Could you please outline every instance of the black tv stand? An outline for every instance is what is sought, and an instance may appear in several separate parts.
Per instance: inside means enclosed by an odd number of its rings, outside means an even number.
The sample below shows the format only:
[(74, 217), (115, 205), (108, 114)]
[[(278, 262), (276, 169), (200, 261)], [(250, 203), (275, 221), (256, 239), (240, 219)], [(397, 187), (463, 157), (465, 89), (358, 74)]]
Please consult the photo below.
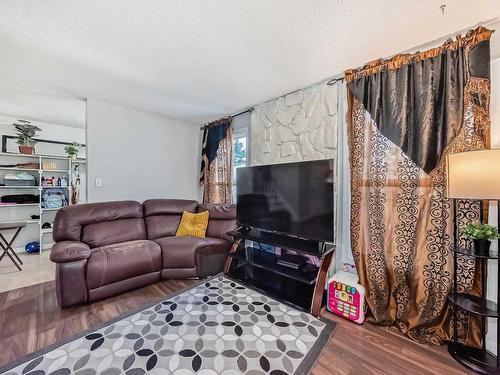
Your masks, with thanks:
[[(326, 276), (336, 246), (323, 242), (315, 241), (273, 233), (261, 231), (251, 228), (238, 228), (238, 230), (226, 233), (233, 238), (233, 244), (225, 265), (224, 272), (235, 279), (260, 290), (283, 302), (305, 311), (310, 311), (314, 316), (319, 316), (325, 288)], [(299, 255), (307, 255), (315, 257), (318, 261), (319, 266), (309, 263), (298, 269), (294, 269), (277, 263), (276, 247), (281, 248), (281, 255), (291, 250)], [(264, 250), (262, 245), (273, 245), (274, 254)], [(245, 240), (254, 241), (254, 245), (247, 245)]]

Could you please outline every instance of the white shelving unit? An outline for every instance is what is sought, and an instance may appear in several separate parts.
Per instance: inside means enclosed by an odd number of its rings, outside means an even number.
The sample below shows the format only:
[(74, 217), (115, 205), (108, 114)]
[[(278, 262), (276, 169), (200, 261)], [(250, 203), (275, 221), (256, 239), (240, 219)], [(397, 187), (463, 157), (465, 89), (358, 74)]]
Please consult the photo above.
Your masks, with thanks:
[[(0, 165), (7, 165), (33, 163), (38, 164), (39, 168), (0, 167), (0, 196), (16, 194), (38, 194), (40, 197), (40, 203), (20, 204), (0, 204), (0, 222), (27, 222), (29, 227), (34, 226), (38, 226), (38, 240), (40, 244), (40, 255), (43, 250), (52, 248), (52, 228), (48, 228), (42, 229), (42, 225), (46, 222), (52, 223), (56, 213), (59, 208), (42, 208), (42, 196), (46, 189), (60, 189), (64, 191), (68, 202), (71, 206), (72, 188), (71, 182), (73, 161), (67, 157), (48, 155), (29, 155), (13, 153), (0, 153)], [(33, 175), (37, 181), (37, 186), (3, 186), (5, 175), (11, 173), (16, 174), (20, 172), (27, 172)], [(41, 186), (42, 177), (53, 177), (57, 178), (62, 177), (66, 177), (68, 182), (68, 187), (58, 186)], [(52, 169), (43, 169), (44, 163), (56, 163), (56, 168)], [(17, 212), (7, 214), (3, 214), (4, 211), (9, 209)], [(27, 216), (16, 213), (24, 209), (30, 212), (24, 212)], [(82, 159), (77, 159), (76, 163), (84, 164), (86, 161)], [(32, 219), (30, 215), (38, 215), (40, 219)]]

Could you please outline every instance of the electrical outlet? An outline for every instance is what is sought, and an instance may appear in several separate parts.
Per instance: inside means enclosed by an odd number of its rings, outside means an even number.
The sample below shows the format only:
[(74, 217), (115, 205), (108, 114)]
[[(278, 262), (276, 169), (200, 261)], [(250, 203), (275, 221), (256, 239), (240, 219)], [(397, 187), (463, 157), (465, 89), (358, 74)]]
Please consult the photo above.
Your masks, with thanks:
[(96, 178), (95, 181), (95, 186), (97, 187), (101, 187), (103, 186), (103, 182), (102, 178)]

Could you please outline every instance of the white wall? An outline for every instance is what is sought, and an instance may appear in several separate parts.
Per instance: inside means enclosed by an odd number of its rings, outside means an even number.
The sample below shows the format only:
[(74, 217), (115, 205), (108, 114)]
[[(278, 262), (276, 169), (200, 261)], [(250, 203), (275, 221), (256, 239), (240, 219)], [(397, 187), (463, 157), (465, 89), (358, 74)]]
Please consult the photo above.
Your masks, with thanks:
[[(65, 142), (69, 143), (76, 142), (84, 145), (86, 141), (86, 132), (85, 128), (70, 127), (65, 125), (49, 123), (34, 120), (31, 122), (42, 130), (37, 136), (36, 138), (53, 141)], [(13, 125), (17, 118), (24, 118), (22, 117), (17, 117), (7, 116), (0, 110), (0, 137), (6, 135), (15, 136), (16, 132)], [(64, 145), (59, 145), (47, 143), (38, 143), (35, 147), (36, 153), (40, 154), (57, 155), (61, 155), (65, 156)], [(9, 140), (7, 144), (7, 152), (18, 152), (18, 147), (14, 140)], [(79, 155), (80, 158), (85, 158), (85, 149), (81, 149)], [(85, 110), (83, 109), (81, 113), (81, 116), (85, 122)]]
[(4, 115), (11, 116), (27, 120), (32, 120), (38, 124), (43, 123), (57, 124), (73, 128), (85, 129), (85, 99), (73, 97), (52, 95), (46, 93), (30, 92), (10, 90), (3, 87), (0, 91), (0, 113)]
[[(68, 142), (68, 143), (72, 142), (85, 143), (85, 128), (70, 127), (65, 125), (43, 122), (35, 120), (31, 122), (42, 130), (36, 137), (39, 138), (53, 141)], [(13, 124), (18, 117), (7, 116), (2, 112), (0, 110), (0, 131), (2, 135), (15, 135), (16, 133)], [(85, 112), (83, 109), (82, 115), (84, 118)]]
[[(129, 199), (141, 201), (151, 198), (175, 198), (198, 199), (199, 195), (198, 183), (199, 153), (199, 126), (168, 118), (92, 99), (87, 99), (87, 142), (88, 164), (88, 202)], [(102, 178), (103, 187), (95, 187), (95, 178)]]

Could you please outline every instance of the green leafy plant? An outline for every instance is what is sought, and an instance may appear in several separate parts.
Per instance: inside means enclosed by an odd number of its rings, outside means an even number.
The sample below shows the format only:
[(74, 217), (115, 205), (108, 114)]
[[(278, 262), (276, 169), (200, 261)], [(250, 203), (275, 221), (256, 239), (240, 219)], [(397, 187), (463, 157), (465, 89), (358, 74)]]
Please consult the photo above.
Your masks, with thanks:
[(38, 126), (32, 125), (27, 121), (23, 121), (23, 124), (14, 123), (13, 125), (16, 131), (16, 136), (17, 138), (16, 143), (21, 146), (33, 147), (37, 142), (33, 137), (36, 136), (36, 133), (42, 131)]
[(477, 221), (468, 224), (462, 227), (460, 231), (464, 236), (470, 239), (477, 240), (490, 240), (488, 241), (494, 240), (500, 238), (500, 235), (496, 227), (488, 224), (482, 224)]
[(65, 145), (64, 151), (70, 156), (77, 155), (81, 146), (79, 143), (75, 142), (68, 144), (66, 147)]

